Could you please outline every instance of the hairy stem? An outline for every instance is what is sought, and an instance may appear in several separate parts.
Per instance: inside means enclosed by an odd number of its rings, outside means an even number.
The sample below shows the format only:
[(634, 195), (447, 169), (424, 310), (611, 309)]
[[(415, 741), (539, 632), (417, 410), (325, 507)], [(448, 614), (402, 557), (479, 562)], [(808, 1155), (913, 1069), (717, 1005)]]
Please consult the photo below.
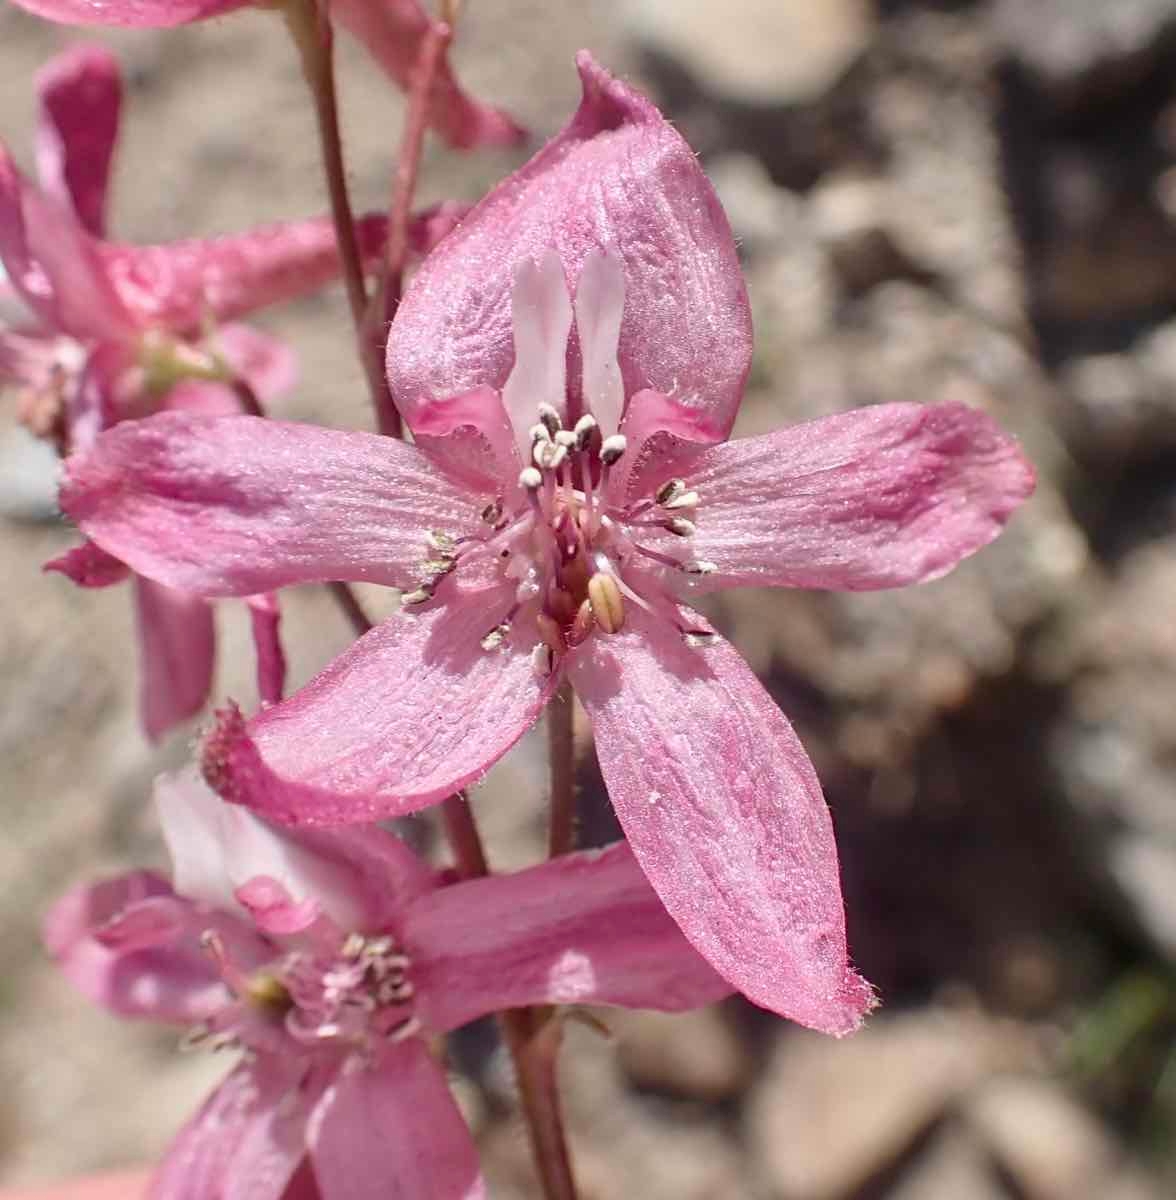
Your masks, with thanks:
[(283, 12), (300, 55), (303, 72), (313, 99), (320, 149), (344, 282), (361, 361), (378, 417), (382, 394), (387, 392), (381, 357), (369, 342), (366, 323), (367, 299), (362, 260), (346, 179), (334, 66), (333, 31), (325, 0), (298, 0), (285, 6)]
[[(521, 1104), (545, 1200), (576, 1200), (577, 1196), (563, 1125), (556, 1078), (560, 1028), (558, 1016), (546, 1008), (520, 1008), (499, 1013), (501, 1033), (513, 1060)], [(442, 802), (443, 825), (460, 874), (467, 879), (489, 874), (486, 856), (474, 818), (464, 794), (459, 792)]]
[(546, 715), (550, 778), (550, 804), (548, 856), (554, 858), (571, 851), (574, 847), (576, 814), (574, 744), (573, 734), (574, 696), (570, 684), (564, 681), (547, 708)]

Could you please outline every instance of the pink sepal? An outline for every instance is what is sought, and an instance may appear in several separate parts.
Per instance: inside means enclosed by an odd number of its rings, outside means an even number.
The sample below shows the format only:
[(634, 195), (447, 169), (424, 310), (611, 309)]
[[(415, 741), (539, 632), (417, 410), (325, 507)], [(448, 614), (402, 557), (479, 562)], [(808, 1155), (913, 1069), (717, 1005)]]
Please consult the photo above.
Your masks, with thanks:
[(269, 592), (246, 597), (248, 607), (257, 665), (256, 671), (258, 694), (261, 704), (276, 704), (283, 699), (287, 665), (280, 635), (281, 612), (276, 593)]
[(44, 563), (42, 571), (61, 573), (83, 588), (104, 588), (124, 581), (130, 574), (129, 567), (87, 539), (80, 545), (71, 548), (59, 556)]

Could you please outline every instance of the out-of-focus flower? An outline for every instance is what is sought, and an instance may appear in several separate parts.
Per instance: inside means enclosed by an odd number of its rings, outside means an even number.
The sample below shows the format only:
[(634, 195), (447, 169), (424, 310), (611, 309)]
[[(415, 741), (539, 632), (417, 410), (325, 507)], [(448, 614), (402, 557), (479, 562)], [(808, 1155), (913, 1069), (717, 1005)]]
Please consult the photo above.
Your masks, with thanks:
[(493, 1011), (531, 1004), (608, 1004), (678, 1011), (712, 1002), (730, 990), (691, 948), (665, 913), (625, 845), (568, 856), (517, 874), (456, 883), (431, 870), (394, 837), (375, 827), (330, 831), (275, 830), (245, 811), (224, 804), (191, 772), (159, 780), (155, 795), (174, 866), (173, 886), (147, 871), (74, 890), (57, 903), (46, 921), (46, 942), (66, 973), (85, 994), (119, 1014), (194, 1025), (189, 1041), (244, 1050), (243, 1058), (180, 1134), (162, 1163), (150, 1194), (160, 1200), (212, 1200), (232, 1196), (274, 1200), (301, 1186), (329, 1200), (381, 1200), (389, 1195), (446, 1200), (484, 1195), (476, 1151), (425, 1040)]
[[(422, 44), (433, 22), (419, 0), (330, 0), (330, 14), (363, 43), (389, 77), (403, 90), (410, 87)], [(43, 18), (70, 25), (152, 28), (173, 27), (220, 16), (249, 5), (255, 0), (14, 0), (18, 5)], [(516, 144), (526, 136), (524, 132), (505, 112), (472, 99), (460, 87), (447, 61), (442, 60), (436, 73), (429, 115), (431, 125), (455, 149)], [(256, 6), (281, 9), (307, 0), (256, 0)]]
[(796, 735), (739, 654), (680, 601), (717, 586), (768, 585), (866, 590), (931, 580), (991, 540), (1034, 483), (1016, 443), (983, 414), (960, 405), (892, 405), (849, 412), (770, 435), (726, 442), (751, 357), (749, 310), (728, 225), (690, 150), (651, 104), (581, 57), (585, 99), (565, 132), (482, 203), (423, 265), (393, 323), (388, 356), (390, 386), (417, 443), (247, 420), (165, 415), (110, 434), (71, 466), (61, 504), (91, 538), (154, 578), (209, 595), (242, 594), (308, 579), (364, 579), (405, 589), (403, 610), (364, 638), (289, 701), (243, 723), (231, 713), (206, 744), (206, 766), (228, 797), (286, 822), (331, 824), (411, 812), (476, 779), (522, 735), (566, 676), (588, 710), (609, 794), (638, 860), (683, 931), (723, 976), (756, 1002), (821, 1031), (846, 1033), (871, 1004), (871, 989), (849, 968), (833, 829), (816, 775)]

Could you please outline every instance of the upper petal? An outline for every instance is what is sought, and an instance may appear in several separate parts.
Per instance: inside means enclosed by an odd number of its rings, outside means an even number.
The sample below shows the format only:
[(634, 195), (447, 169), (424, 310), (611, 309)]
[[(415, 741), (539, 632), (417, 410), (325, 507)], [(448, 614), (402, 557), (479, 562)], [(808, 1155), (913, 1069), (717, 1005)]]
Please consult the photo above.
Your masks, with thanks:
[(476, 1149), (439, 1067), (430, 1057), (421, 1039), (413, 1038), (393, 1048), (373, 1065), (340, 1074), (322, 1099), (309, 1121), (308, 1134), (312, 1163), (323, 1200), (483, 1200), (485, 1192)]
[(22, 8), (46, 19), (70, 25), (145, 27), (170, 27), (220, 15), (253, 2), (253, 0), (13, 0)]
[(481, 640), (500, 622), (513, 603), (514, 587), (507, 586), (454, 596), (419, 614), (401, 611), (363, 637), (293, 697), (260, 713), (244, 728), (228, 714), (204, 746), (204, 773), (222, 795), (282, 822), (317, 825), (348, 824), (407, 813), (433, 803), (480, 778), (533, 723), (558, 682), (558, 673), (539, 678), (529, 662), (535, 635), (517, 630), (508, 644), (495, 652), (482, 649)]
[(996, 537), (1013, 511), (1034, 491), (1034, 472), (1015, 441), (982, 412), (954, 403), (938, 405), (895, 404), (860, 409), (704, 450), (683, 476), (701, 498), (691, 553), (716, 565), (718, 573), (703, 580), (704, 585), (766, 585), (856, 590), (903, 586), (940, 576)]
[[(178, 332), (199, 332), (211, 318), (226, 322), (265, 307), (313, 293), (339, 276), (340, 266), (334, 227), (329, 217), (269, 224), (243, 233), (145, 246), (104, 244), (101, 249), (105, 268), (120, 299), (141, 325), (159, 325)], [(364, 262), (376, 261), (382, 254), (387, 225), (384, 217), (369, 216), (356, 223)]]
[(183, 895), (220, 909), (237, 909), (237, 891), (259, 876), (278, 882), (295, 904), (313, 900), (342, 930), (384, 928), (414, 898), (433, 885), (433, 873), (402, 841), (376, 827), (329, 831), (276, 829), (244, 809), (224, 803), (203, 781), (194, 767), (156, 780), (155, 798), (164, 836), (172, 858), (175, 889)]
[[(607, 246), (623, 261), (625, 294), (618, 358), (627, 396), (647, 387), (677, 397), (693, 409), (713, 440), (725, 435), (733, 421), (749, 365), (751, 349), (750, 311), (731, 233), (717, 199), (689, 147), (647, 99), (603, 71), (585, 52), (576, 59), (585, 93), (579, 109), (565, 129), (521, 169), (497, 186), (423, 263), (395, 317), (389, 339), (387, 366), (394, 399), (445, 398), (484, 385), (502, 389), (514, 360), (510, 298), (512, 273), (518, 261), (539, 259), (551, 246), (558, 251), (568, 281), (577, 281), (590, 254)], [(579, 397), (579, 371), (569, 377), (570, 394)]]
[(55, 57), (36, 76), (40, 108), (35, 144), (38, 172), (43, 190), (73, 208), (82, 227), (99, 238), (104, 232), (106, 194), (112, 157), (118, 132), (122, 90), (118, 61), (103, 46), (77, 46)]
[(279, 1200), (306, 1154), (306, 1121), (322, 1092), (322, 1080), (301, 1080), (302, 1064), (279, 1060), (276, 1055), (264, 1055), (240, 1065), (223, 1081), (170, 1145), (151, 1184), (151, 1200)]
[(838, 1035), (853, 1030), (872, 1003), (870, 987), (849, 968), (837, 859), (830, 818), (814, 770), (792, 729), (738, 653), (721, 638), (705, 650), (688, 647), (674, 629), (636, 613), (619, 635), (591, 639), (570, 665), (570, 677), (592, 720), (598, 757), (610, 797), (638, 861), (670, 913), (696, 948), (723, 977), (756, 1003), (813, 1028)]
[(418, 1015), (430, 1031), (445, 1032), (486, 1013), (530, 1004), (601, 1004), (678, 1011), (707, 1004), (731, 992), (731, 987), (691, 948), (640, 870), (628, 846), (622, 842), (607, 849), (570, 854), (518, 873), (464, 882), (427, 893), (412, 903), (401, 928), (405, 949), (411, 959)]
[(121, 424), (101, 435), (90, 450), (68, 459), (60, 500), (63, 511), (102, 547), (145, 575), (174, 587), (207, 595), (250, 595), (296, 582), (340, 579), (414, 586), (430, 530), (439, 526), (459, 534), (477, 529), (479, 499), (451, 480), (421, 450), (389, 438), (243, 416), (211, 417), (174, 411)]
[[(393, 80), (405, 91), (410, 88), (423, 41), (430, 25), (430, 18), (418, 0), (334, 0), (333, 9), (339, 20), (364, 44)], [(453, 148), (466, 149), (482, 146), (503, 146), (517, 144), (526, 134), (501, 110), (474, 101), (460, 89), (447, 61), (442, 59), (436, 73), (429, 113), (429, 122)]]

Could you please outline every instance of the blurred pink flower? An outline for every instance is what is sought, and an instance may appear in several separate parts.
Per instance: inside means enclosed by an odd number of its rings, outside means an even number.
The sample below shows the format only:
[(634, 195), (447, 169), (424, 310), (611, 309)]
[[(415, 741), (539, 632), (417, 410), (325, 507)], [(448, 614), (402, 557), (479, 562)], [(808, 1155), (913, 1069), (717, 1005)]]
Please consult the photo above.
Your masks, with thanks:
[(174, 865), (174, 887), (145, 871), (74, 890), (57, 903), (45, 923), (48, 947), (72, 981), (89, 997), (122, 1015), (196, 1025), (190, 1041), (241, 1049), (244, 1057), (175, 1140), (157, 1174), (150, 1194), (159, 1200), (265, 1199), (318, 1193), (326, 1200), (379, 1200), (390, 1195), (442, 1200), (484, 1196), (476, 1150), (425, 1040), (497, 1010), (531, 1004), (608, 1004), (678, 1011), (712, 1002), (730, 991), (688, 944), (664, 911), (624, 844), (565, 857), (517, 874), (456, 883), (432, 871), (393, 836), (375, 827), (330, 831), (280, 831), (217, 798), (192, 771), (157, 782), (156, 800)]
[[(422, 43), (433, 22), (419, 0), (330, 0), (330, 13), (362, 43), (399, 88), (409, 89)], [(55, 22), (81, 26), (172, 27), (220, 16), (250, 5), (254, 0), (14, 0), (20, 7)], [(429, 122), (450, 145), (459, 149), (516, 144), (526, 136), (523, 130), (503, 111), (471, 99), (460, 87), (448, 63), (442, 59), (433, 90)], [(271, 0), (256, 0), (260, 8), (276, 7)]]
[(745, 584), (866, 590), (933, 579), (991, 540), (1033, 487), (1033, 473), (1014, 442), (984, 414), (959, 405), (890, 405), (849, 412), (768, 435), (726, 442), (751, 358), (750, 315), (728, 224), (690, 149), (651, 104), (583, 57), (584, 101), (570, 125), (531, 162), (493, 191), (423, 264), (392, 325), (388, 355), (389, 383), (417, 443), (277, 423), (167, 415), (112, 432), (70, 466), (62, 507), (101, 546), (167, 584), (211, 595), (239, 595), (309, 579), (369, 580), (406, 589), (405, 605), (292, 698), (243, 725), (230, 718), (205, 747), (209, 772), (232, 766), (224, 795), (285, 822), (333, 824), (412, 812), (479, 778), (529, 727), (566, 677), (589, 712), (607, 789), (639, 863), (688, 938), (725, 978), (759, 1004), (822, 1031), (846, 1033), (871, 1005), (870, 987), (849, 968), (833, 828), (813, 767), (790, 726), (738, 653), (680, 601), (702, 591)]

